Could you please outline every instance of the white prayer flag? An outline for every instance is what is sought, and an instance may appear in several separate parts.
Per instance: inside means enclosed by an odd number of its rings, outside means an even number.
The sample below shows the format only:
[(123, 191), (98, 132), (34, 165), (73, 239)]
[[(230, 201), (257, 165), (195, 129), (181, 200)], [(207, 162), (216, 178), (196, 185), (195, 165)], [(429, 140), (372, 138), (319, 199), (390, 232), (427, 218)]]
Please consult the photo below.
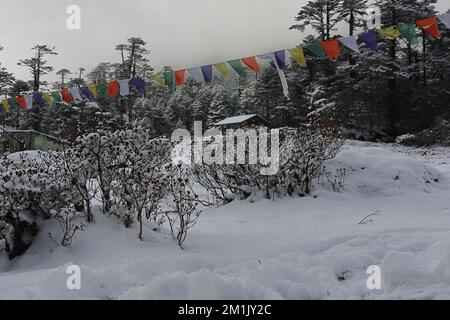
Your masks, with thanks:
[(345, 46), (357, 53), (360, 53), (359, 47), (357, 43), (356, 38), (353, 36), (350, 36), (346, 37), (342, 37), (337, 39)]
[(70, 89), (70, 93), (72, 96), (75, 103), (78, 103), (83, 101), (83, 100), (80, 94), (78, 87), (74, 87)]
[(33, 103), (33, 95), (25, 95), (24, 97), (26, 105), (27, 110), (32, 109)]
[(123, 96), (128, 96), (130, 94), (129, 81), (131, 80), (127, 79), (123, 79), (125, 80), (118, 80), (119, 85), (120, 89), (120, 96), (125, 97)]

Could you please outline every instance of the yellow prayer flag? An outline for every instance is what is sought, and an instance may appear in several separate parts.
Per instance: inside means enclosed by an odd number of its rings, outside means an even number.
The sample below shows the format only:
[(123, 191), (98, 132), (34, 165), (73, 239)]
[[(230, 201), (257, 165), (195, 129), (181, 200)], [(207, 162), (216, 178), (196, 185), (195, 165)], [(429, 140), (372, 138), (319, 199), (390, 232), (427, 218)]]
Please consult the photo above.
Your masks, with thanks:
[(303, 47), (295, 47), (297, 48), (288, 49), (288, 51), (294, 59), (300, 66), (300, 67), (305, 68), (307, 67), (307, 65), (303, 49)]
[(227, 78), (231, 78), (231, 74), (226, 64), (227, 63), (221, 62), (223, 63), (218, 63), (214, 64), (214, 66), (221, 74)]
[(5, 112), (6, 112), (10, 113), (11, 111), (8, 100), (6, 99), (2, 101), (2, 106)]
[(43, 94), (43, 98), (49, 106), (53, 103), (52, 102), (50, 94), (48, 92), (44, 92)]
[(161, 73), (158, 73), (153, 76), (153, 80), (160, 86), (163, 87), (165, 86), (165, 82)]
[(391, 26), (393, 27), (388, 27), (380, 29), (379, 32), (380, 35), (390, 39), (395, 39), (399, 37), (400, 37), (401, 34), (395, 27)]
[(96, 97), (97, 99), (97, 87), (96, 85), (92, 85), (88, 87), (89, 91), (91, 92), (95, 99)]

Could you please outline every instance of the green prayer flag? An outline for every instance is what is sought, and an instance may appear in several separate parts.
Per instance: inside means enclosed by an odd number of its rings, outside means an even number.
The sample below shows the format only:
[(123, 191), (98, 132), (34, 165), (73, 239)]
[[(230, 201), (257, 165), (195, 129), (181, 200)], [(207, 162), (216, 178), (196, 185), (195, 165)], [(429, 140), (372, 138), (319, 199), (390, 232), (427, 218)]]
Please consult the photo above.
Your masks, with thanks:
[(62, 102), (62, 100), (59, 92), (51, 92), (51, 96), (54, 102), (57, 103)]
[(245, 77), (247, 73), (247, 70), (243, 65), (241, 61), (242, 60), (231, 60), (233, 61), (228, 61), (229, 65), (237, 72), (240, 77)]
[(166, 85), (170, 88), (173, 88), (175, 83), (174, 80), (174, 72), (172, 71), (164, 71), (163, 73), (163, 77)]
[(305, 46), (303, 48), (309, 51), (315, 55), (319, 57), (325, 58), (325, 53), (321, 44), (322, 43), (316, 42)]
[(416, 31), (416, 26), (413, 24), (408, 24), (399, 24), (397, 27), (398, 30), (403, 38), (404, 38), (412, 45), (417, 45), (418, 43), (418, 37)]
[(18, 105), (15, 98), (9, 98), (8, 100), (9, 106), (11, 110), (16, 110), (18, 107)]
[(97, 93), (99, 97), (103, 97), (107, 96), (107, 90), (108, 88), (106, 83), (102, 83), (102, 84), (97, 85)]

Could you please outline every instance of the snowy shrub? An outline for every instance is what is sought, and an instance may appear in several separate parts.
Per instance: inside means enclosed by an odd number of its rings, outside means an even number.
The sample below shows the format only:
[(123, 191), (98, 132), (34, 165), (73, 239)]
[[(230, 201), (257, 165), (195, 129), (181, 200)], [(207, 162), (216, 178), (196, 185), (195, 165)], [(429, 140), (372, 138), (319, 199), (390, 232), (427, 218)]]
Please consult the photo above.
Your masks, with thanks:
[(85, 135), (80, 137), (75, 141), (74, 146), (78, 153), (80, 158), (87, 161), (93, 168), (95, 177), (99, 187), (103, 206), (103, 212), (108, 215), (111, 211), (113, 182), (117, 180), (117, 158), (116, 149), (110, 137), (111, 136), (111, 132), (99, 130), (98, 132)]
[[(63, 212), (70, 211), (72, 219), (78, 212), (76, 206), (80, 199), (77, 193), (73, 189), (70, 182), (60, 168), (60, 157), (50, 153), (36, 153), (32, 154), (20, 154), (12, 159), (5, 158), (0, 161), (0, 219), (2, 226), (0, 230), (0, 237), (3, 241), (4, 249), (11, 259), (26, 251), (38, 231), (41, 221), (57, 217)], [(68, 230), (72, 239), (75, 232)], [(66, 245), (66, 241), (61, 242)]]
[[(292, 195), (296, 192), (301, 195), (311, 194), (313, 178), (318, 178), (325, 161), (334, 158), (342, 147), (344, 141), (342, 132), (331, 123), (317, 120), (307, 125), (303, 125), (298, 128), (285, 128), (281, 130), (279, 169), (277, 173), (271, 176), (261, 175), (261, 169), (265, 168), (258, 162), (250, 162), (250, 164), (194, 165), (192, 169), (192, 179), (207, 190), (210, 195), (215, 199), (215, 203), (220, 204), (229, 202), (236, 198), (245, 199), (256, 192), (262, 192), (266, 198), (272, 199), (276, 196)], [(341, 187), (343, 177), (339, 176), (329, 176), (337, 190)], [(243, 151), (248, 159), (250, 145), (248, 143)], [(272, 152), (269, 144), (268, 153)]]
[(341, 168), (336, 170), (329, 169), (328, 170), (326, 166), (323, 166), (322, 170), (319, 174), (318, 180), (319, 184), (326, 187), (330, 187), (332, 192), (339, 192), (343, 191), (345, 184), (345, 180), (347, 176), (347, 171), (345, 168)]
[(59, 211), (51, 210), (50, 214), (53, 219), (58, 222), (61, 232), (61, 240), (58, 242), (52, 233), (49, 234), (50, 239), (64, 247), (69, 247), (72, 243), (73, 239), (75, 235), (78, 231), (83, 230), (84, 224), (78, 220), (78, 213), (72, 208), (63, 208)]
[(242, 200), (247, 198), (252, 194), (252, 190), (258, 185), (258, 178), (260, 174), (258, 166), (254, 165), (222, 165), (212, 164), (210, 165), (195, 165), (192, 169), (191, 176), (194, 181), (206, 189), (213, 198), (215, 203), (220, 204), (228, 203), (237, 197)]
[(53, 165), (57, 166), (59, 171), (64, 173), (64, 177), (72, 188), (74, 192), (76, 192), (80, 199), (80, 202), (76, 204), (77, 208), (85, 213), (86, 217), (88, 223), (94, 221), (94, 218), (92, 210), (92, 201), (97, 194), (98, 185), (95, 179), (95, 172), (96, 174), (93, 158), (86, 155), (80, 145), (75, 145), (71, 148), (66, 149), (61, 153), (52, 153), (53, 157), (52, 161)]
[(303, 125), (296, 129), (285, 130), (285, 139), (282, 148), (282, 161), (281, 180), (287, 182), (287, 192), (291, 195), (296, 191), (301, 195), (307, 194), (311, 193), (313, 179), (319, 175), (325, 161), (332, 159), (336, 156), (344, 143), (343, 134), (337, 127), (330, 123), (316, 120), (307, 125)]
[(193, 190), (193, 186), (188, 176), (188, 169), (184, 168), (181, 164), (176, 166), (170, 165), (167, 169), (169, 173), (167, 183), (167, 190), (169, 197), (166, 205), (169, 209), (165, 213), (170, 226), (173, 238), (176, 239), (178, 245), (181, 249), (187, 237), (189, 230), (194, 227), (201, 212), (198, 208), (199, 204), (200, 204), (199, 197)]
[(153, 218), (159, 215), (161, 201), (166, 194), (167, 176), (165, 168), (170, 158), (170, 142), (160, 139), (152, 139), (148, 131), (144, 132), (136, 130), (116, 133), (112, 137), (117, 147), (117, 177), (118, 179), (114, 189), (114, 193), (117, 199), (118, 207), (123, 209), (121, 216), (125, 225), (128, 226), (136, 219), (139, 223), (140, 228), (139, 235), (139, 239), (143, 240), (143, 218), (156, 220)]

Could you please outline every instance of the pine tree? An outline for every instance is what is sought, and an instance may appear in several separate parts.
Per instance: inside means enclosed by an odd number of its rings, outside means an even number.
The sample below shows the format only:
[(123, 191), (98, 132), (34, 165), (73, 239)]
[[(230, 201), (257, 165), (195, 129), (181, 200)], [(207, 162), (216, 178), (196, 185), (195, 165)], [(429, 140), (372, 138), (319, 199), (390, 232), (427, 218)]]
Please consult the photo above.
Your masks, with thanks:
[(226, 94), (225, 90), (223, 86), (219, 84), (213, 85), (211, 90), (212, 92), (212, 98), (208, 114), (207, 122), (207, 126), (210, 128), (214, 127), (216, 123), (218, 123), (229, 115), (229, 100)]
[(331, 32), (334, 31), (336, 26), (339, 21), (339, 12), (340, 8), (339, 4), (340, 0), (310, 0), (299, 12), (295, 20), (299, 23), (290, 27), (293, 29), (297, 29), (303, 32), (307, 26), (311, 26), (314, 31), (318, 32), (322, 40), (327, 40), (331, 38)]

